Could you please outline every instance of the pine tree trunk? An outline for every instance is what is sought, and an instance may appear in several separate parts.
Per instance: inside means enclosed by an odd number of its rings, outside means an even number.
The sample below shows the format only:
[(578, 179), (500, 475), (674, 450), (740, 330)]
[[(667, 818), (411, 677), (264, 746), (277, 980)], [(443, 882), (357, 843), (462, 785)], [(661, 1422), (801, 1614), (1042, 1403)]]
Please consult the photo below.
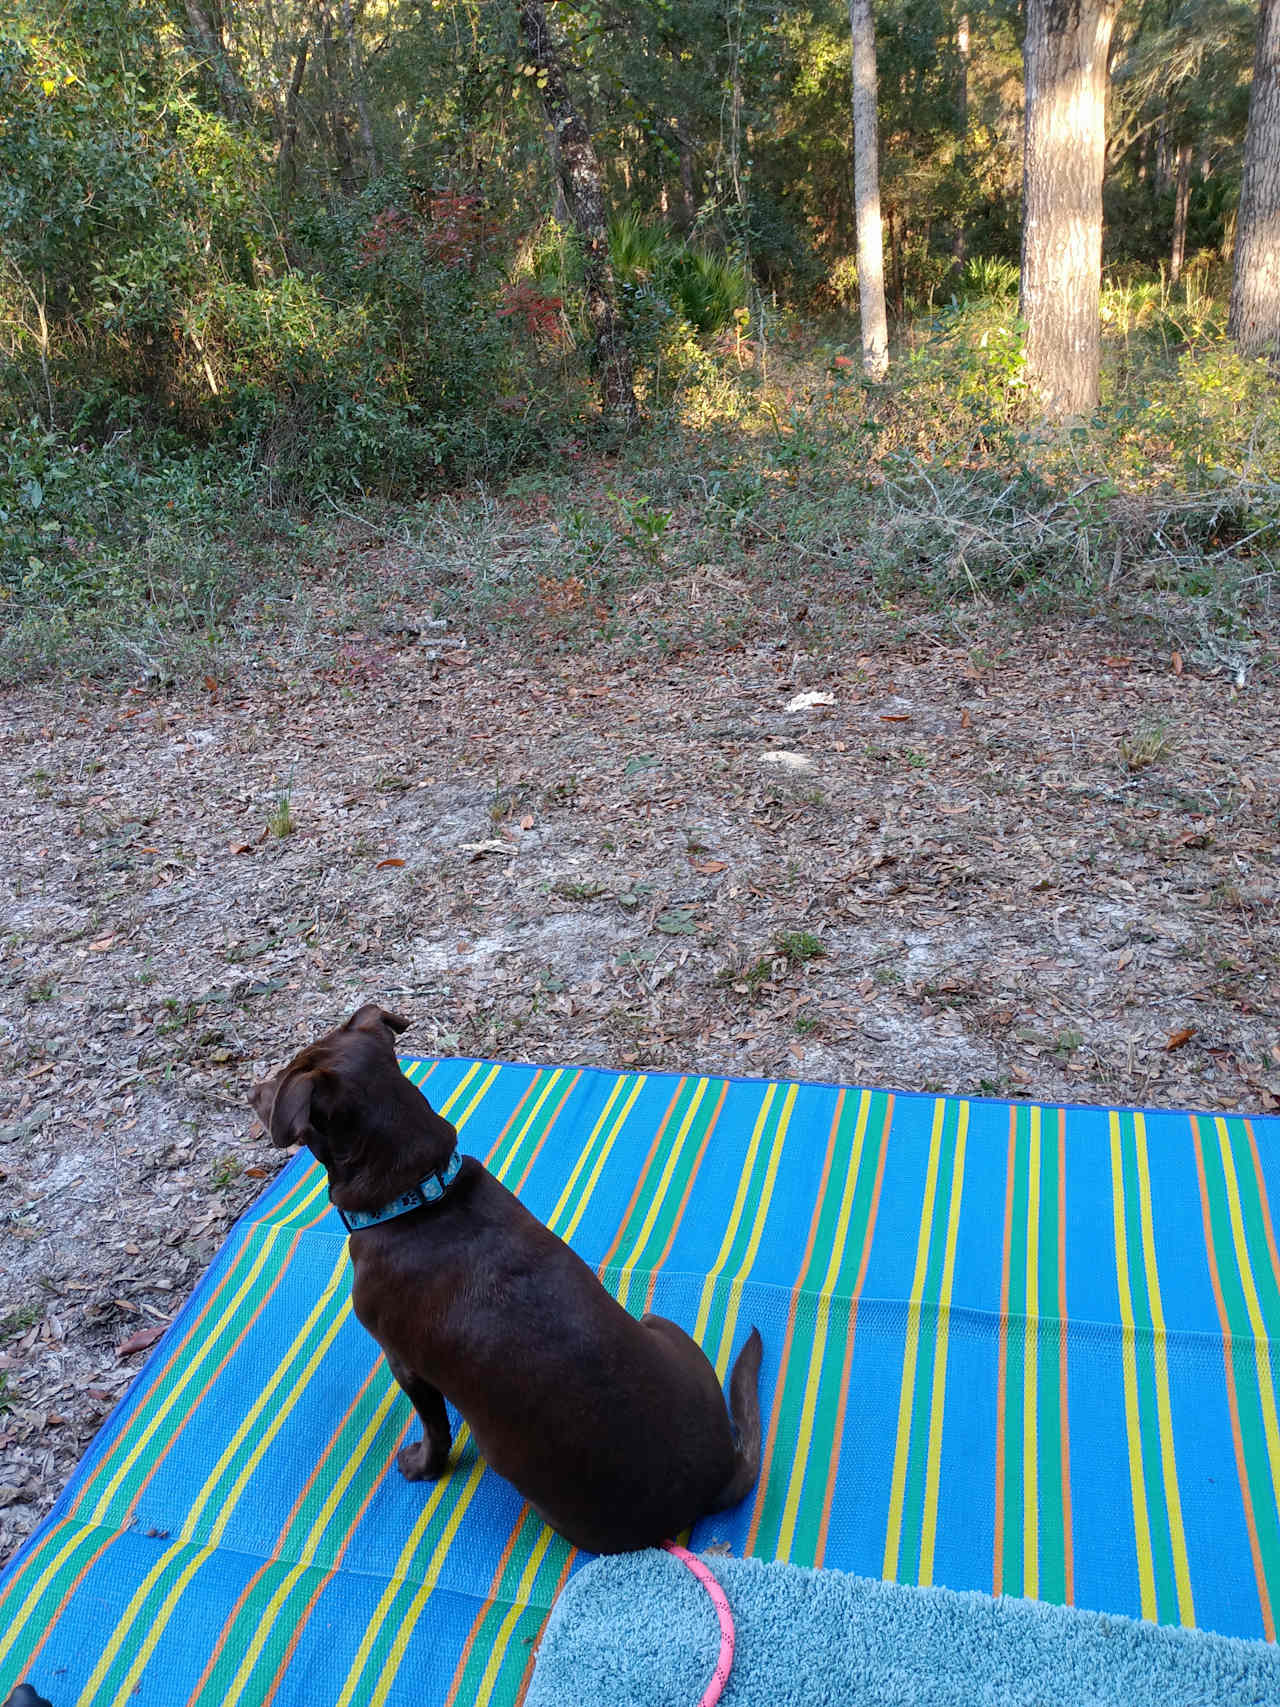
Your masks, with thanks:
[(1280, 367), (1280, 0), (1261, 0), (1236, 237), (1228, 332), (1247, 354), (1266, 354)]
[(1033, 392), (1051, 417), (1060, 418), (1087, 412), (1097, 405), (1099, 372), (1102, 205), (1108, 48), (1115, 18), (1115, 0), (1027, 0), (1024, 51), (1026, 105), (1024, 162), (1021, 312), (1026, 324), (1026, 371)]
[(604, 413), (632, 426), (638, 417), (631, 357), (617, 311), (616, 292), (608, 246), (601, 171), (586, 122), (571, 100), (550, 32), (543, 0), (523, 0), (520, 11), (521, 29), (530, 60), (538, 69), (544, 111), (556, 139), (555, 162), (569, 211), (582, 245), (587, 312), (594, 331), (594, 351)]
[(876, 54), (871, 0), (848, 0), (851, 39), (854, 189), (857, 239), (856, 243), (859, 308), (864, 372), (874, 381), (884, 381), (888, 372), (887, 325), (884, 282), (883, 236), (879, 194)]
[(1175, 183), (1175, 202), (1171, 244), (1170, 273), (1171, 284), (1178, 284), (1185, 259), (1188, 212), (1189, 208), (1192, 147), (1190, 143), (1184, 142), (1178, 149)]

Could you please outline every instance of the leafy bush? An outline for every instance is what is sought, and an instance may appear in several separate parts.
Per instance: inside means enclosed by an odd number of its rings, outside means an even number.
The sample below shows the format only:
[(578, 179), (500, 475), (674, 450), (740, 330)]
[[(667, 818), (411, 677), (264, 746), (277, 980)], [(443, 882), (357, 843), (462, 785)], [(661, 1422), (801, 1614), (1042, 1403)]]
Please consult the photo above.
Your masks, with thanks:
[(959, 295), (964, 302), (979, 299), (1000, 299), (1017, 296), (1019, 289), (1019, 267), (1013, 262), (1000, 256), (982, 255), (971, 257), (964, 267)]
[(634, 299), (645, 300), (647, 295), (657, 298), (667, 310), (682, 317), (698, 334), (705, 336), (721, 331), (733, 322), (735, 312), (745, 305), (749, 286), (743, 266), (705, 249), (686, 243), (673, 234), (628, 212), (615, 217), (609, 228), (610, 257), (616, 277)]

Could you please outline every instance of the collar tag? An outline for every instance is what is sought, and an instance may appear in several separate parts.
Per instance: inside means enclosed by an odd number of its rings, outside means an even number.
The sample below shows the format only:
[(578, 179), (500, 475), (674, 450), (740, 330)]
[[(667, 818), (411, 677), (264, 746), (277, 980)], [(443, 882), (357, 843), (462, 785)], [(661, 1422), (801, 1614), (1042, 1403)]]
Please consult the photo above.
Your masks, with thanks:
[(429, 1175), (418, 1184), (390, 1203), (375, 1211), (345, 1211), (334, 1204), (335, 1209), (349, 1233), (384, 1223), (440, 1200), (456, 1178), (461, 1166), (462, 1158), (456, 1148), (445, 1168)]

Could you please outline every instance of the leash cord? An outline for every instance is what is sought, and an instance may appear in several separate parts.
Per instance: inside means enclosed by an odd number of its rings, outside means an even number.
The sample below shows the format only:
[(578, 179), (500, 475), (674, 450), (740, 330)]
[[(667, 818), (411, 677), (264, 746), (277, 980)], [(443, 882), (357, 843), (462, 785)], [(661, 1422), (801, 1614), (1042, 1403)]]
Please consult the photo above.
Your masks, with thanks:
[(715, 1607), (720, 1629), (720, 1649), (712, 1676), (699, 1702), (697, 1707), (714, 1707), (719, 1700), (727, 1683), (733, 1661), (735, 1648), (735, 1629), (728, 1601), (720, 1582), (701, 1559), (671, 1541), (664, 1541), (661, 1546), (685, 1566), (701, 1583)]

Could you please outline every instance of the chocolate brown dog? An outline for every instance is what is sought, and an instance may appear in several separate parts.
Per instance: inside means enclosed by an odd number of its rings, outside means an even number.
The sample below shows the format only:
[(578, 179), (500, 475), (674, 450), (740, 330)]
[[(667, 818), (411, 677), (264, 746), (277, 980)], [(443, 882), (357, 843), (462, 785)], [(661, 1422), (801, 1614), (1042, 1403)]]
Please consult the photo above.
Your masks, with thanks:
[(456, 1132), (399, 1070), (393, 1039), (409, 1022), (370, 1003), (251, 1092), (251, 1103), (276, 1146), (306, 1145), (327, 1170), (331, 1200), (350, 1228), (354, 1312), (378, 1343), (422, 1421), (425, 1437), (398, 1453), (399, 1468), (410, 1481), (442, 1476), (452, 1444), (445, 1395), (467, 1420), (482, 1456), (520, 1492), (549, 1524), (579, 1547), (606, 1554), (655, 1545), (709, 1513), (738, 1503), (756, 1482), (761, 1455), (757, 1385), (762, 1343), (754, 1327), (734, 1366), (729, 1387), (732, 1422), (713, 1367), (697, 1344), (675, 1323), (653, 1314), (636, 1321), (609, 1296), (592, 1271), (474, 1158), (455, 1156)]

